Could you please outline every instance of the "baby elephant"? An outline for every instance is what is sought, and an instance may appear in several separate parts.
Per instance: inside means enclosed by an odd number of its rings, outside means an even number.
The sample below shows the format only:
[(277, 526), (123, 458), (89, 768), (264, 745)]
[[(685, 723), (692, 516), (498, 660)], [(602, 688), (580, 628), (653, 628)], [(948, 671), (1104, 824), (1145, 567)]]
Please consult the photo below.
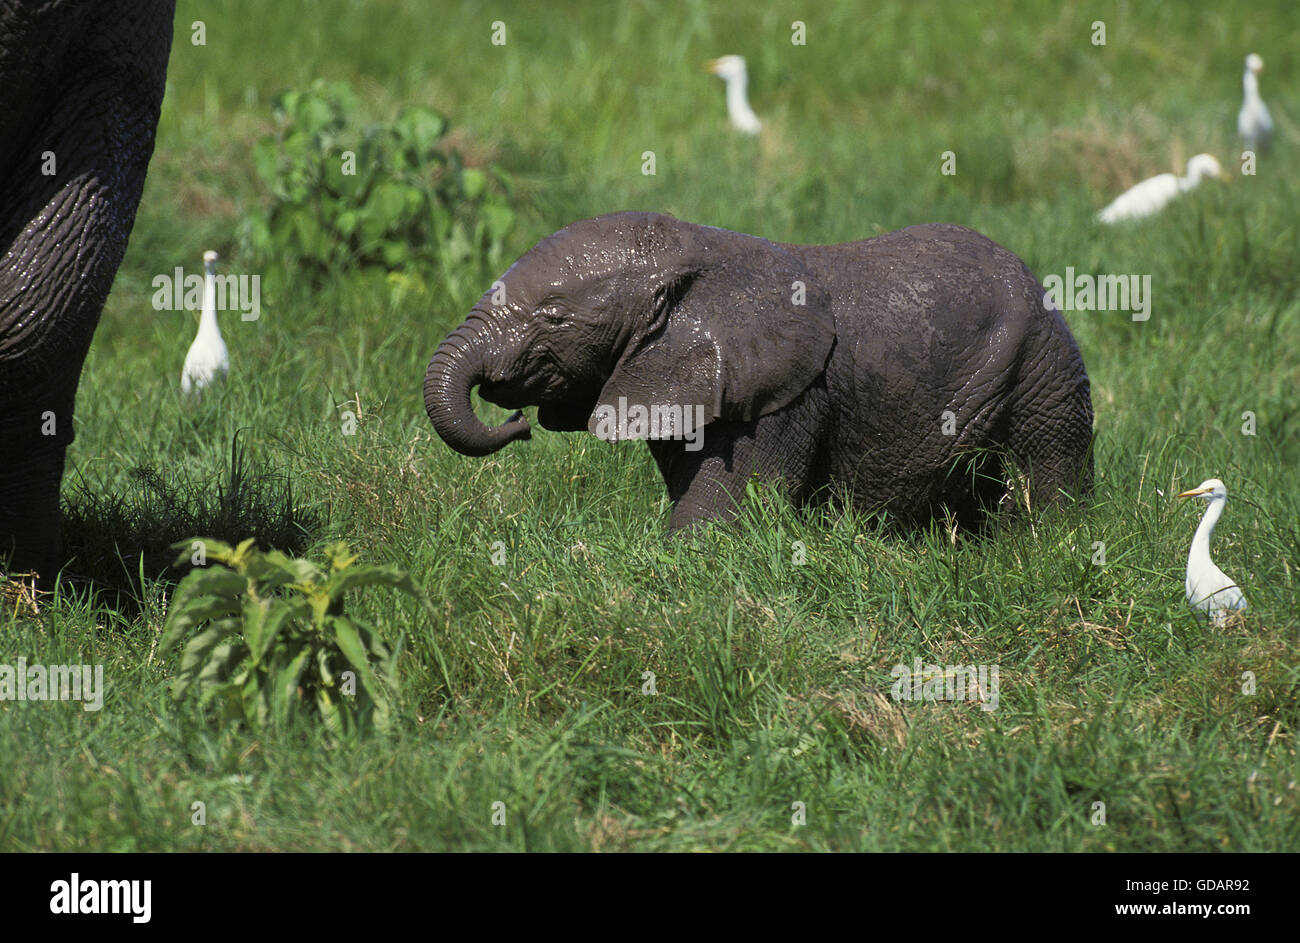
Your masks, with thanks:
[(911, 526), (950, 510), (965, 527), (976, 524), (1013, 489), (1012, 466), (1028, 476), (1029, 500), (1036, 505), (1090, 490), (1092, 478), (1090, 387), (1079, 350), (1059, 312), (1044, 306), (1044, 289), (1017, 256), (972, 230), (945, 224), (919, 225), (862, 241), (825, 247), (785, 244), (650, 213), (622, 212), (574, 223), (537, 244), (510, 267), (433, 354), (423, 385), (427, 413), (443, 441), (465, 455), (483, 456), (531, 433), (521, 413), (490, 429), (473, 412), (469, 393), (476, 384), (485, 399), (512, 410), (535, 404), (542, 427), (562, 431), (586, 430), (607, 440), (646, 438), (674, 503), (670, 528), (734, 516), (746, 482), (753, 474), (778, 482), (797, 504), (830, 495)]

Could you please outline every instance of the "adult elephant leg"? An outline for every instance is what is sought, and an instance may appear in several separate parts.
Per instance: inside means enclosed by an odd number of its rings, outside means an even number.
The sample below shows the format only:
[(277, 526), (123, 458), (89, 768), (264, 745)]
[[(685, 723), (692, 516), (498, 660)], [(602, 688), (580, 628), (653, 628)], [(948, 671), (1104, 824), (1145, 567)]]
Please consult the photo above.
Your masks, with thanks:
[(73, 436), (72, 414), (81, 367), (104, 302), (126, 248), (153, 146), (171, 40), (173, 3), (167, 0), (112, 3), (64, 1), (32, 5), (0, 5), (0, 82), (9, 90), (0, 109), (0, 563), (13, 571), (35, 569), (48, 579), (58, 566), (58, 492), (66, 449)]
[(6, 500), (0, 507), (0, 535), (8, 542), (0, 546), (0, 572), (6, 572), (4, 560), (9, 560), (7, 572), (17, 573), (35, 571), (48, 576), (58, 558), (61, 542), (59, 511), (60, 485), (64, 461), (64, 449), (58, 448), (0, 465), (0, 494), (23, 495), (23, 500)]

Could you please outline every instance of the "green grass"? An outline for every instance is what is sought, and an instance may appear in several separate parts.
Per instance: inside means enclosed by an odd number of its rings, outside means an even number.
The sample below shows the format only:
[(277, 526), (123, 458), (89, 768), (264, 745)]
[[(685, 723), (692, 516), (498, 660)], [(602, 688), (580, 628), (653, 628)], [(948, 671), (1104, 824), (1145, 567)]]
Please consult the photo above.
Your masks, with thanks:
[[(996, 3), (805, 4), (808, 46), (792, 47), (788, 12), (644, 1), (546, 15), (534, 4), (317, 3), (181, 2), (157, 150), (129, 251), (85, 367), (64, 491), (85, 570), (118, 575), (129, 602), (71, 586), (32, 618), (11, 604), (0, 619), (6, 661), (103, 663), (108, 686), (104, 709), (0, 701), (0, 848), (7, 850), (1292, 850), (1300, 845), (1300, 585), (1300, 240), (1299, 60), (1280, 39), (1300, 33), (1300, 8), (1288, 0), (1253, 5)], [(1135, 324), (1125, 312), (1067, 314), (1093, 380), (1099, 484), (1092, 505), (1026, 519), (981, 539), (933, 531), (901, 538), (856, 515), (792, 509), (759, 490), (739, 525), (669, 541), (665, 491), (645, 448), (544, 431), (485, 460), (460, 457), (438, 441), (421, 408), (420, 385), (428, 356), (474, 300), (360, 275), (314, 289), (265, 272), (260, 322), (222, 321), (233, 367), (229, 385), (197, 406), (182, 402), (178, 381), (193, 318), (150, 308), (150, 279), (215, 247), (239, 273), (238, 222), (261, 200), (248, 149), (268, 128), (271, 95), (319, 76), (352, 81), (373, 121), (418, 101), (450, 115), (465, 153), (514, 173), (529, 206), (509, 254), (577, 218), (620, 209), (651, 209), (779, 240), (837, 243), (928, 220), (970, 224), (1020, 254), (1034, 271), (1151, 274), (1152, 319)], [(333, 743), (313, 724), (256, 736), (216, 729), (166, 695), (176, 665), (155, 655), (171, 584), (141, 560), (166, 537), (205, 521), (313, 546), (343, 537), (371, 563), (408, 567), (438, 613), (378, 591), (348, 605), (406, 643), (396, 731)], [(1099, 228), (1090, 216), (1126, 186), (1204, 149), (1232, 160), (1242, 58), (1255, 50), (1268, 62), (1262, 88), (1281, 129), (1257, 176), (1204, 185), (1144, 225)], [(1182, 600), (1184, 556), (1201, 509), (1171, 497), (1215, 475), (1232, 493), (1213, 552), (1250, 598), (1244, 622), (1221, 630), (1196, 623)], [(890, 668), (925, 663), (1000, 665), (1000, 703), (893, 701)], [(720, 85), (699, 64), (730, 51), (749, 58), (752, 102), (767, 126), (757, 142), (728, 132)], [(232, 512), (227, 488), (236, 433), (255, 493)], [(208, 47), (189, 45), (189, 23), (206, 18)], [(493, 19), (507, 22), (507, 46), (489, 44)], [(1107, 22), (1106, 47), (1089, 43), (1094, 19)], [(957, 176), (938, 173), (943, 151), (957, 153)], [(642, 151), (656, 151), (657, 176), (640, 174)], [(360, 416), (355, 436), (341, 434), (344, 408)], [(1257, 436), (1241, 435), (1243, 411), (1257, 414)], [(206, 827), (190, 824), (195, 801), (206, 803)], [(1105, 541), (1105, 566), (1091, 565), (1094, 541)]]

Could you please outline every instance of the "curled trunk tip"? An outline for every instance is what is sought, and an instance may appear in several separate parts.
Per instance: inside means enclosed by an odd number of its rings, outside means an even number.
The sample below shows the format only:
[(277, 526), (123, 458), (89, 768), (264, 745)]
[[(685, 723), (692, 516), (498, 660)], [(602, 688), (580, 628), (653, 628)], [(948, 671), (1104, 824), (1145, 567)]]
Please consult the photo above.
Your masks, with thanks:
[(469, 392), (483, 380), (483, 359), (473, 338), (459, 329), (440, 345), (430, 362), (424, 382), (424, 397), (427, 414), (440, 437), (451, 447), (462, 454), (476, 457), (491, 454), (515, 439), (531, 438), (531, 426), (519, 411), (500, 426), (488, 427), (475, 415)]

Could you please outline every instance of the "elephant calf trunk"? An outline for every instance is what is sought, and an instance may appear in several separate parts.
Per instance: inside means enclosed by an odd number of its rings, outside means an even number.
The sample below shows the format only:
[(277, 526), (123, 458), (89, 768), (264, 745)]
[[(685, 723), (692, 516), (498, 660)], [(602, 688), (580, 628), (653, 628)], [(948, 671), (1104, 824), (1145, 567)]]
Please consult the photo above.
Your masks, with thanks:
[(513, 440), (531, 438), (531, 429), (527, 420), (518, 411), (499, 427), (487, 427), (475, 414), (469, 392), (484, 379), (482, 360), (473, 343), (457, 330), (438, 348), (430, 362), (424, 382), (424, 397), (427, 414), (440, 437), (451, 447), (462, 454), (477, 457), (494, 453)]

